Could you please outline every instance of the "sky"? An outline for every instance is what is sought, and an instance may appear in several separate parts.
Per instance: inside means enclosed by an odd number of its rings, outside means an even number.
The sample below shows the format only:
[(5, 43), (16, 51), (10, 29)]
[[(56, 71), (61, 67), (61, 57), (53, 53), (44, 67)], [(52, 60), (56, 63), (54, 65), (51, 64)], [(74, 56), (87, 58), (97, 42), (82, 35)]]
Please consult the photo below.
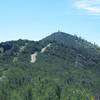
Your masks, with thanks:
[(94, 42), (99, 45), (100, 45), (100, 0), (0, 0), (0, 42), (5, 41), (21, 39), (38, 40), (39, 40), (49, 35), (54, 32), (58, 31), (59, 30), (67, 33), (74, 34), (75, 34), (82, 37), (82, 38), (94, 43)]

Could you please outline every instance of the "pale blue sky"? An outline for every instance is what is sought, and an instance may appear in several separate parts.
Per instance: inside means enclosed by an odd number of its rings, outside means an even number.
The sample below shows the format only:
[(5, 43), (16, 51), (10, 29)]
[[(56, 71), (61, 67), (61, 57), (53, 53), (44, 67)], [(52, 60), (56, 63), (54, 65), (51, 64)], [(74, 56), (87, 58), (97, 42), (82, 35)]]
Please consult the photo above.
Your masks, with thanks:
[(55, 31), (59, 30), (72, 34), (76, 34), (92, 42), (95, 42), (100, 45), (100, 0), (90, 0), (93, 2), (91, 2), (88, 0), (0, 0), (0, 41), (2, 41), (15, 40), (20, 38), (24, 39), (37, 40), (41, 39)]

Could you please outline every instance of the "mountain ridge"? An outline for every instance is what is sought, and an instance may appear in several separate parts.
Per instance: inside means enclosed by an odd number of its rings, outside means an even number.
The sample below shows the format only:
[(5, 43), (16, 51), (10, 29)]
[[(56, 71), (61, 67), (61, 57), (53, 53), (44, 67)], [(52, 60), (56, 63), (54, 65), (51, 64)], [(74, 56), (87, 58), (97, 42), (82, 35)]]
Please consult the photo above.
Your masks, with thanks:
[[(98, 100), (98, 97), (100, 97), (100, 66), (100, 47), (97, 46), (87, 41), (76, 36), (61, 32), (56, 32), (51, 35), (39, 41), (20, 40), (16, 41), (11, 41), (0, 43), (0, 100), (91, 100), (91, 98)], [(30, 61), (33, 59), (34, 63)]]

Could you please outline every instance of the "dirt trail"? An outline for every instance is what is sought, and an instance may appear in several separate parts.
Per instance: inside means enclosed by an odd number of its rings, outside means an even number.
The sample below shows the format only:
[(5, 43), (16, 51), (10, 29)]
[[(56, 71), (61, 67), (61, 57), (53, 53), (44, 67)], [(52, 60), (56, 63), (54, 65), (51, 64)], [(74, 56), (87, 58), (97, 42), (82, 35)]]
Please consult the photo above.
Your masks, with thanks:
[(51, 43), (49, 44), (45, 47), (41, 49), (41, 53), (44, 53), (47, 49), (47, 48), (51, 46)]
[(37, 59), (36, 56), (37, 58), (38, 53), (36, 51), (35, 53), (31, 55), (31, 63), (35, 63)]
[[(35, 63), (37, 59), (38, 52), (33, 53), (35, 54), (31, 54), (31, 61), (29, 62), (34, 63)], [(47, 49), (47, 48), (51, 46), (51, 43), (46, 46), (47, 47), (42, 48), (40, 53), (44, 53)]]
[(24, 46), (20, 46), (19, 51), (17, 54), (18, 55), (14, 57), (13, 59), (13, 63), (18, 61), (18, 57), (17, 56), (21, 54), (20, 53), (24, 51), (28, 44), (29, 43), (25, 43), (25, 45)]

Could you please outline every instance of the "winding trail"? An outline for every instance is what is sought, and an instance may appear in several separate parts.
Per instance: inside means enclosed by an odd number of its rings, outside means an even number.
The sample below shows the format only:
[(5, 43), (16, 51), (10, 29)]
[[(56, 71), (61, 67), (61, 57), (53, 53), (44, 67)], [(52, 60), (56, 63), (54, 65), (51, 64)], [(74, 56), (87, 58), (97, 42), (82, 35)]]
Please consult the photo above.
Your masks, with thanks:
[[(29, 62), (34, 63), (35, 63), (37, 59), (38, 52), (34, 52), (36, 53), (31, 54), (31, 61)], [(44, 53), (47, 49), (47, 48), (51, 46), (51, 44), (50, 42), (47, 46), (41, 49), (40, 53)]]
[(35, 63), (37, 59), (36, 56), (37, 58), (38, 52), (35, 52), (35, 53), (31, 55), (31, 63)]
[(17, 54), (18, 55), (14, 57), (13, 59), (13, 63), (14, 63), (18, 61), (18, 57), (17, 56), (21, 54), (20, 53), (24, 51), (28, 44), (29, 43), (25, 43), (25, 45), (24, 46), (20, 46), (19, 51)]
[(47, 49), (47, 48), (51, 46), (51, 44), (50, 42), (47, 46), (41, 49), (41, 53), (44, 53)]

